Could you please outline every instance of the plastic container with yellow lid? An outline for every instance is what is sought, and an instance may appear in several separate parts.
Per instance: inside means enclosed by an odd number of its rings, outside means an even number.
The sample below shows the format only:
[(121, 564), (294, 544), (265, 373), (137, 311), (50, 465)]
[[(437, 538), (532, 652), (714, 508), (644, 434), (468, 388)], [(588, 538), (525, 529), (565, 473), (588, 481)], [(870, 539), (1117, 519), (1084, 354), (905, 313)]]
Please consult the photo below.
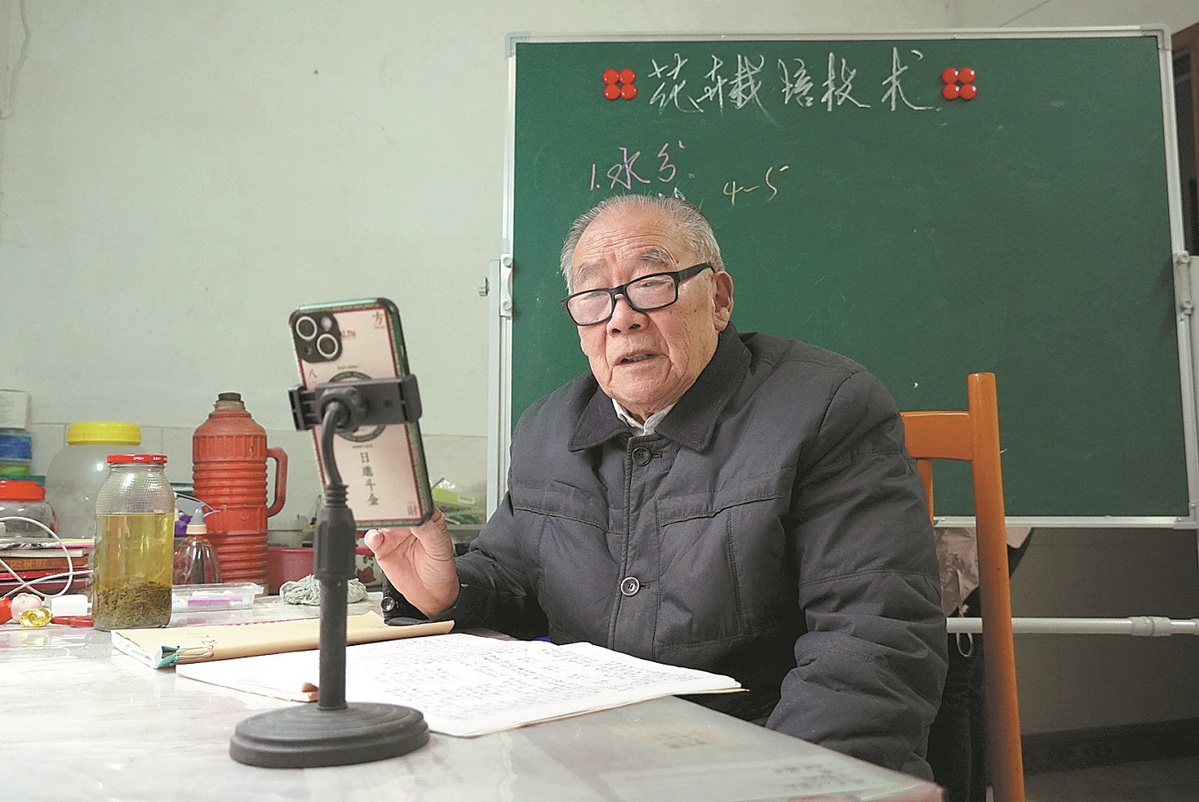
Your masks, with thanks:
[(69, 424), (66, 439), (66, 445), (52, 460), (46, 474), (45, 484), (47, 500), (54, 512), (58, 522), (57, 532), (60, 537), (75, 538), (94, 537), (96, 530), (96, 496), (108, 473), (107, 457), (112, 454), (132, 453), (140, 450), (141, 430), (135, 423), (109, 421), (88, 421)]

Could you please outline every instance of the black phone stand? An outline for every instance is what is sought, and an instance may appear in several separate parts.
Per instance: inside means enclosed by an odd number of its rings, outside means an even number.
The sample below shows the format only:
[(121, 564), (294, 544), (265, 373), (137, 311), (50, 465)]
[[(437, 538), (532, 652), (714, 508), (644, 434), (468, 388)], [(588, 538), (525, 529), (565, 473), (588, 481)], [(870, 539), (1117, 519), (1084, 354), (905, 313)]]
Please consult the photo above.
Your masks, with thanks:
[(421, 412), (415, 376), (394, 379), (336, 382), (319, 385), (310, 391), (298, 386), (290, 391), (293, 418), (299, 431), (322, 425), (322, 455), (325, 472), (324, 503), (317, 516), (314, 539), (314, 572), (321, 588), (319, 698), (317, 705), (299, 705), (258, 714), (238, 723), (230, 742), (230, 756), (239, 763), (270, 768), (303, 768), (357, 764), (403, 755), (426, 744), (430, 736), (422, 714), (413, 708), (379, 703), (348, 703), (345, 699), (345, 679), (348, 581), (354, 577), (356, 526), (334, 457), (333, 440), (338, 432), (351, 432), (363, 425), (386, 425), (416, 421)]

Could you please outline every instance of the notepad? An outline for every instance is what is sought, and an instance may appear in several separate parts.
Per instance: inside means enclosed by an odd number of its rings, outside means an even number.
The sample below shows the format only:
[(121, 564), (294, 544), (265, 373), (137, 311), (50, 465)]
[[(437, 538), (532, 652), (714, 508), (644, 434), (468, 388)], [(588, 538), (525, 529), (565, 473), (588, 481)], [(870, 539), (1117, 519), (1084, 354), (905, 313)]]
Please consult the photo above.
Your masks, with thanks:
[[(113, 630), (112, 641), (116, 649), (154, 668), (165, 668), (176, 665), (313, 649), (319, 645), (319, 618), (295, 620), (241, 623), (195, 627)], [(446, 633), (452, 629), (453, 621), (427, 623), (401, 627), (388, 626), (377, 612), (369, 611), (364, 614), (347, 616), (347, 644), (357, 644)]]
[[(737, 691), (742, 687), (730, 677), (643, 660), (588, 643), (555, 645), (539, 641), (507, 641), (458, 633), (352, 646), (346, 649), (345, 699), (351, 702), (380, 702), (412, 707), (422, 712), (430, 730), (447, 735), (469, 737), (670, 695)], [(248, 692), (297, 701), (311, 701), (318, 697), (319, 651), (304, 651), (178, 666), (176, 673), (182, 677)]]

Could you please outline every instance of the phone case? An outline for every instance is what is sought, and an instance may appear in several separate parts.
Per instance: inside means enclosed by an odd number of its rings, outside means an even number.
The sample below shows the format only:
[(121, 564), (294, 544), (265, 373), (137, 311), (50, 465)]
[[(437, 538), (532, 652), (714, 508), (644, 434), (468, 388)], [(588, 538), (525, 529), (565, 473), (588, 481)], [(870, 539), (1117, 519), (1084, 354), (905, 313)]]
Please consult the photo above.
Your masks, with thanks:
[[(389, 299), (379, 298), (300, 306), (289, 319), (303, 387), (310, 389), (322, 383), (405, 376), (409, 371), (398, 309)], [(335, 462), (347, 489), (347, 501), (359, 529), (394, 526), (412, 526), (425, 522), (434, 511), (419, 423), (413, 422), (401, 425), (364, 426), (348, 434), (337, 434), (334, 443)], [(326, 475), (321, 452), (320, 427), (313, 427), (314, 444), (323, 482)]]

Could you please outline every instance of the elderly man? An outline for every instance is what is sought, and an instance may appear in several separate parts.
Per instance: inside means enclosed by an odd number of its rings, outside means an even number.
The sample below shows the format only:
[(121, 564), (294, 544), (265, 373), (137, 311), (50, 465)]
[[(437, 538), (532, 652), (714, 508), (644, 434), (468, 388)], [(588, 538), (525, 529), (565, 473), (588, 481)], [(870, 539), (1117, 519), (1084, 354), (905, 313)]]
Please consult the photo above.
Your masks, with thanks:
[(739, 680), (748, 693), (698, 697), (703, 704), (866, 760), (926, 778), (925, 744), (945, 673), (945, 619), (939, 605), (938, 568), (920, 480), (906, 455), (897, 407), (879, 382), (851, 360), (807, 344), (761, 334), (739, 334), (730, 323), (734, 287), (710, 227), (697, 208), (674, 198), (623, 196), (607, 200), (574, 222), (562, 251), (562, 266), (570, 295), (563, 301), (592, 370), (529, 407), (514, 432), (508, 493), (468, 553), (456, 558), (441, 515), (418, 528), (372, 531), (365, 536), (391, 584), (383, 606), (389, 615), (453, 619), (464, 627), (488, 627), (525, 638), (548, 634), (555, 643), (586, 641), (652, 660), (727, 674)]

